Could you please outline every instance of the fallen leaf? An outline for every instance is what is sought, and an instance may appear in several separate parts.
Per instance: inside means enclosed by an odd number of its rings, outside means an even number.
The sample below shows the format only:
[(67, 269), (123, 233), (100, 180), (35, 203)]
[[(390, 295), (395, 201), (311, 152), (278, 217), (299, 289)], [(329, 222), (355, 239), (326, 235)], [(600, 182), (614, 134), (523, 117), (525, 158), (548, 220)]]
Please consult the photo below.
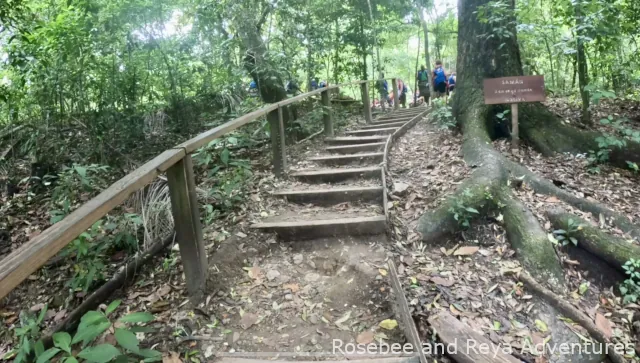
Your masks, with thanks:
[(37, 312), (43, 309), (45, 305), (44, 303), (41, 303), (33, 305), (30, 309), (31, 312)]
[(335, 323), (338, 327), (339, 326), (345, 322), (349, 319), (351, 315), (351, 311), (349, 311), (342, 316), (342, 317), (335, 321)]
[(241, 232), (237, 232), (236, 235), (237, 236), (241, 238), (244, 238), (248, 236), (245, 233)]
[(548, 198), (547, 197), (546, 202), (551, 203), (559, 203), (560, 201), (557, 197), (553, 196), (552, 196)]
[(536, 327), (542, 332), (546, 332), (548, 331), (548, 327), (547, 327), (546, 323), (538, 319), (536, 319), (535, 322)]
[(436, 276), (432, 276), (434, 277), (430, 277), (431, 281), (436, 284), (439, 285), (447, 287), (452, 286), (454, 283), (454, 281)]
[(283, 285), (283, 289), (286, 289), (291, 290), (292, 293), (295, 293), (299, 291), (300, 289), (299, 284), (295, 283), (291, 283), (293, 284), (285, 284)]
[(379, 326), (384, 329), (388, 330), (392, 330), (396, 328), (398, 325), (397, 321), (393, 319), (386, 319), (379, 323)]
[(258, 319), (258, 315), (257, 314), (249, 313), (245, 313), (240, 321), (240, 324), (242, 328), (246, 330), (247, 329), (256, 323)]
[(163, 363), (182, 363), (181, 359), (179, 354), (175, 352), (169, 352), (169, 354), (167, 355), (163, 355), (162, 360)]
[(472, 255), (476, 253), (479, 249), (479, 247), (475, 246), (465, 246), (461, 247), (454, 252), (454, 255), (457, 256)]
[(611, 322), (603, 315), (599, 313), (596, 313), (596, 317), (595, 321), (596, 325), (600, 331), (604, 334), (606, 338), (610, 339), (613, 335)]
[(368, 330), (361, 333), (357, 336), (356, 341), (359, 344), (369, 344), (373, 342), (375, 336), (373, 332)]
[(388, 273), (386, 269), (384, 269), (380, 268), (379, 271), (379, 273), (383, 276), (387, 276), (387, 272)]

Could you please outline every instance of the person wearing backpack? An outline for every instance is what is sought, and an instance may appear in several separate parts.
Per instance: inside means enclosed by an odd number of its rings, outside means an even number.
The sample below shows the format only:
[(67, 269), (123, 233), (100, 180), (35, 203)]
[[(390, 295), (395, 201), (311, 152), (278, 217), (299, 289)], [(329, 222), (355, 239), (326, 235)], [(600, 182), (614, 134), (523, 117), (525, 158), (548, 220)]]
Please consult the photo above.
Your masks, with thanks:
[(403, 81), (399, 79), (398, 82), (399, 104), (404, 108), (406, 108), (406, 101), (408, 89), (406, 85)]
[(418, 86), (420, 97), (424, 98), (424, 102), (429, 103), (430, 93), (429, 87), (428, 72), (423, 64), (415, 77), (418, 83)]
[(455, 88), (456, 80), (456, 76), (455, 72), (452, 72), (449, 78), (448, 87), (448, 92), (449, 94), (453, 92)]
[(380, 95), (380, 104), (383, 110), (385, 110), (385, 104), (389, 104), (390, 108), (391, 106), (390, 97), (388, 88), (388, 84), (386, 80), (384, 79), (384, 75), (381, 71), (379, 79), (376, 82), (376, 88), (377, 88)]
[(442, 66), (442, 62), (439, 60), (436, 61), (436, 66), (433, 72), (433, 80), (434, 90), (436, 94), (436, 98), (444, 96), (447, 92), (448, 84), (446, 75), (445, 71)]

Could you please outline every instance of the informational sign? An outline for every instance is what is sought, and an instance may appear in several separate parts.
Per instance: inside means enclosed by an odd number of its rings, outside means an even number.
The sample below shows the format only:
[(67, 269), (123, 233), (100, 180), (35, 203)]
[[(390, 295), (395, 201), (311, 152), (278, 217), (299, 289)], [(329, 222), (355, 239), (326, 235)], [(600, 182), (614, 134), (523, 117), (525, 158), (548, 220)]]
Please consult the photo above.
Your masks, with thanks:
[(544, 76), (518, 76), (516, 77), (509, 77), (486, 79), (484, 81), (484, 96), (485, 104), (510, 104), (526, 102), (540, 102), (545, 100), (546, 96), (544, 82)]

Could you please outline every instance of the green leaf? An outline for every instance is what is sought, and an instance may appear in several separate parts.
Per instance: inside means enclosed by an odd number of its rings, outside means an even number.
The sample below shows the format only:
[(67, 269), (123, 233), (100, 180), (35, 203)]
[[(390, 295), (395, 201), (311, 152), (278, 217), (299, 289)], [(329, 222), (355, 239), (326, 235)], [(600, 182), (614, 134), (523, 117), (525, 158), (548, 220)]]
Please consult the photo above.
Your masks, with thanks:
[(135, 353), (139, 352), (139, 342), (135, 334), (127, 330), (123, 329), (116, 329), (114, 335), (116, 340), (120, 346), (130, 351)]
[(111, 313), (121, 304), (121, 300), (116, 300), (114, 301), (108, 305), (105, 311), (105, 315), (107, 315), (107, 316)]
[[(162, 353), (154, 350), (148, 349), (140, 349), (138, 353), (141, 356), (145, 358), (156, 358), (162, 357)], [(146, 359), (144, 360), (147, 361)]]
[(70, 353), (71, 349), (71, 337), (68, 333), (64, 332), (59, 332), (54, 334), (53, 333), (53, 338), (54, 346), (63, 350), (68, 353)]
[(72, 345), (79, 342), (83, 342), (83, 346), (85, 346), (90, 342), (101, 334), (108, 329), (112, 324), (107, 320), (107, 321), (100, 322), (94, 325), (85, 326), (81, 329), (79, 328), (74, 337), (72, 341)]
[(538, 319), (536, 319), (535, 322), (536, 327), (542, 332), (544, 332), (548, 331), (548, 327), (547, 327), (546, 323)]
[(106, 363), (113, 359), (121, 354), (119, 350), (113, 346), (109, 344), (102, 344), (100, 345), (86, 348), (80, 352), (77, 356), (86, 360), (90, 362), (99, 363)]
[(78, 363), (77, 359), (75, 357), (71, 356), (69, 357), (67, 357), (64, 361), (64, 363)]
[(45, 351), (43, 342), (40, 340), (36, 343), (35, 343), (33, 348), (36, 356), (37, 357), (38, 357), (45, 352), (43, 351)]
[(221, 160), (225, 165), (229, 163), (230, 157), (230, 152), (226, 147), (221, 153), (220, 158)]
[(86, 177), (86, 168), (76, 165), (75, 164), (74, 168), (78, 174), (82, 177)]
[(151, 314), (147, 312), (135, 312), (127, 315), (119, 319), (120, 322), (125, 323), (146, 323), (154, 320), (154, 316)]
[(567, 233), (566, 230), (560, 229), (556, 230), (554, 230), (553, 233), (557, 235), (563, 234), (561, 235), (563, 235)]
[(587, 292), (590, 285), (590, 283), (588, 282), (584, 282), (579, 286), (579, 290), (578, 291), (580, 295), (584, 295)]
[(36, 363), (44, 363), (48, 362), (61, 351), (60, 349), (56, 348), (50, 348), (41, 354), (36, 361)]
[(475, 209), (471, 207), (464, 208), (467, 209), (465, 210), (471, 213), (480, 214), (478, 213), (480, 212)]

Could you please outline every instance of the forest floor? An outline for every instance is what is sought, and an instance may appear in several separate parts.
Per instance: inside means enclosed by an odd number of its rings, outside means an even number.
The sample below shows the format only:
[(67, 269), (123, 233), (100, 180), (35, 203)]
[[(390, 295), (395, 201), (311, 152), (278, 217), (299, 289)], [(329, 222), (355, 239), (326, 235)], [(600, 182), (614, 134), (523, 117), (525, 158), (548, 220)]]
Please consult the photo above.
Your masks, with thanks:
[[(423, 341), (432, 341), (432, 333), (427, 322), (429, 315), (443, 307), (478, 332), (497, 344), (508, 345), (518, 352), (525, 352), (520, 358), (533, 362), (563, 362), (567, 361), (600, 362), (601, 356), (591, 355), (566, 357), (549, 353), (537, 356), (531, 354), (531, 346), (549, 340), (550, 344), (586, 342), (589, 338), (585, 330), (558, 315), (552, 308), (529, 292), (512, 277), (522, 269), (501, 225), (503, 217), (500, 213), (473, 222), (470, 228), (446, 240), (425, 242), (414, 232), (420, 216), (439, 205), (472, 171), (462, 159), (460, 134), (426, 123), (420, 123), (400, 139), (391, 153), (389, 170), (392, 180), (389, 185), (401, 185), (401, 193), (391, 193), (395, 246), (402, 245), (399, 272)], [(578, 248), (567, 246), (556, 248), (566, 275), (565, 299), (595, 321), (596, 325), (616, 342), (637, 344), (631, 316), (640, 309), (637, 304), (623, 304), (617, 286), (625, 279), (619, 272)], [(638, 220), (640, 208), (640, 177), (630, 171), (601, 166), (599, 173), (592, 173), (584, 156), (559, 155), (548, 159), (525, 146), (512, 150), (510, 144), (505, 140), (494, 142), (494, 146), (508, 157), (522, 163), (531, 170), (541, 174), (579, 196), (598, 201), (628, 216), (630, 220)], [(525, 183), (515, 194), (531, 209), (549, 234), (553, 232), (545, 214), (546, 209), (560, 206), (583, 217), (596, 225), (600, 224), (598, 216), (585, 215), (555, 198), (536, 194)], [(621, 231), (613, 229), (613, 233), (622, 235)], [(564, 105), (565, 112), (572, 109)]]
[[(500, 213), (473, 222), (469, 229), (442, 241), (422, 242), (415, 230), (419, 216), (439, 205), (472, 171), (461, 158), (461, 136), (424, 120), (399, 139), (391, 152), (387, 180), (392, 227), (388, 237), (336, 238), (294, 243), (280, 243), (274, 236), (249, 230), (249, 225), (257, 219), (279, 213), (285, 204), (269, 194), (283, 185), (269, 171), (270, 158), (265, 147), (251, 154), (253, 172), (244, 200), (231, 214), (204, 229), (210, 272), (205, 302), (194, 308), (188, 302), (177, 245), (139, 270), (126, 289), (118, 291), (112, 298), (124, 300), (115, 317), (134, 311), (151, 311), (155, 316), (154, 333), (145, 333), (142, 343), (177, 359), (207, 359), (218, 353), (259, 352), (307, 353), (330, 352), (333, 338), (349, 342), (367, 343), (383, 338), (395, 343), (405, 339), (399, 329), (380, 329), (380, 321), (396, 319), (385, 263), (394, 258), (423, 341), (432, 342), (432, 334), (426, 320), (432, 310), (444, 308), (491, 341), (518, 348), (550, 339), (554, 342), (583, 342), (588, 334), (578, 326), (559, 318), (555, 312), (517, 283), (510, 274), (522, 270), (514, 251), (506, 240)], [(505, 141), (496, 141), (494, 146), (504, 154), (580, 196), (600, 202), (636, 221), (640, 216), (640, 177), (630, 171), (600, 166), (600, 173), (591, 173), (585, 157), (562, 155), (547, 159), (525, 146), (513, 151)], [(637, 304), (622, 304), (617, 287), (624, 277), (579, 249), (567, 246), (556, 249), (565, 270), (567, 287), (565, 297), (618, 342), (637, 344), (630, 317), (640, 309)], [(20, 311), (40, 312), (48, 304), (44, 325), (51, 328), (81, 302), (85, 294), (77, 293), (71, 302), (60, 299), (71, 265), (63, 264), (43, 269), (19, 287), (0, 308), (3, 329), (0, 356), (12, 348), (12, 328), (18, 324)], [(547, 208), (560, 206), (600, 225), (599, 217), (582, 214), (555, 198), (537, 195), (525, 184), (515, 194), (532, 210), (550, 234), (553, 230), (545, 214)], [(304, 159), (319, 152), (321, 141), (320, 137), (291, 147), (289, 163), (293, 168), (314, 167)], [(337, 213), (369, 213), (380, 207), (364, 204), (347, 204), (334, 207)], [(574, 108), (565, 102), (550, 101), (551, 107), (570, 122), (576, 122)], [(564, 362), (557, 356), (536, 356), (525, 353), (523, 359), (533, 362)], [(640, 115), (638, 106), (626, 106), (624, 115), (633, 121)], [(615, 104), (596, 109), (605, 117), (621, 106)], [(37, 218), (22, 230), (27, 237), (39, 222)], [(120, 255), (107, 264), (112, 271), (122, 263)], [(347, 128), (364, 121), (360, 116), (347, 119)], [(290, 213), (313, 214), (315, 210), (303, 206)], [(45, 217), (23, 206), (17, 213)], [(595, 357), (582, 357), (579, 361), (596, 361)], [(449, 358), (433, 356), (443, 362)]]

